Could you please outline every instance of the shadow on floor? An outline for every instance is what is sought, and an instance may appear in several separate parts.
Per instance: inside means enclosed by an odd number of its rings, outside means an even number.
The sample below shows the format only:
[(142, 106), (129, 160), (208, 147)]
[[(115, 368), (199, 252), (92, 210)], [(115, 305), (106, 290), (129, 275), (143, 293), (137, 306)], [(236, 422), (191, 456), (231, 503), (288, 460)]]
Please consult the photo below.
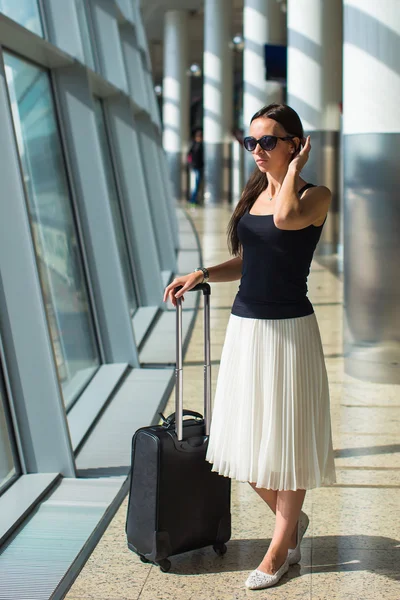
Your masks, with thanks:
[(382, 454), (391, 454), (400, 452), (400, 444), (388, 444), (390, 445), (373, 446), (367, 447), (345, 448), (338, 449), (334, 450), (334, 457), (337, 458), (353, 457), (358, 456), (370, 456)]
[[(301, 563), (291, 566), (289, 572), (290, 578), (300, 574), (351, 571), (370, 571), (396, 580), (400, 580), (400, 542), (393, 539), (375, 536), (355, 535), (353, 536), (323, 536), (312, 538), (313, 550), (310, 545), (302, 547), (302, 556)], [(170, 557), (171, 565), (170, 574), (181, 575), (195, 575), (254, 570), (262, 560), (272, 539), (240, 539), (227, 542), (227, 553), (221, 557), (217, 556), (211, 547), (206, 548)]]

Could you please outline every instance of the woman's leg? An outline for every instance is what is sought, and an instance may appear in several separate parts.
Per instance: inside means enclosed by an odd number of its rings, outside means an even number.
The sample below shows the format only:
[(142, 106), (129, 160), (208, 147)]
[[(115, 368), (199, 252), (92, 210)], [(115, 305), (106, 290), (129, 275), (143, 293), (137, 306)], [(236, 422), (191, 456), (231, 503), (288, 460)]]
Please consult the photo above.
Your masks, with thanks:
[(255, 483), (249, 482), (251, 487), (255, 490), (260, 497), (266, 502), (274, 514), (276, 513), (277, 494), (277, 490), (273, 490), (264, 488), (257, 488)]
[[(274, 514), (276, 514), (276, 510), (277, 498), (278, 491), (270, 489), (262, 488), (257, 488), (255, 483), (248, 482), (250, 485), (257, 493), (268, 505)], [(289, 548), (294, 549), (297, 544), (297, 520), (292, 532), (289, 542)]]
[(278, 570), (286, 559), (292, 536), (295, 530), (302, 506), (305, 498), (306, 490), (300, 489), (295, 491), (277, 491), (276, 513), (275, 528), (272, 540), (267, 552), (263, 560), (258, 567), (261, 571), (272, 574)]

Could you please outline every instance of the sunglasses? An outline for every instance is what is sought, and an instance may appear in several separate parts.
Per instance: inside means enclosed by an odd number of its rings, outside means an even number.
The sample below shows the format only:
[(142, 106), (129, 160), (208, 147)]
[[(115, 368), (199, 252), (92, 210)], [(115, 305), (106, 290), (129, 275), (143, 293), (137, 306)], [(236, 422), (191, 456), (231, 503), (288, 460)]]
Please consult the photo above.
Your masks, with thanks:
[(276, 147), (278, 139), (286, 141), (293, 139), (296, 136), (291, 136), (281, 137), (270, 135), (265, 135), (258, 139), (251, 136), (244, 138), (243, 143), (246, 150), (253, 153), (258, 143), (263, 150), (270, 151)]

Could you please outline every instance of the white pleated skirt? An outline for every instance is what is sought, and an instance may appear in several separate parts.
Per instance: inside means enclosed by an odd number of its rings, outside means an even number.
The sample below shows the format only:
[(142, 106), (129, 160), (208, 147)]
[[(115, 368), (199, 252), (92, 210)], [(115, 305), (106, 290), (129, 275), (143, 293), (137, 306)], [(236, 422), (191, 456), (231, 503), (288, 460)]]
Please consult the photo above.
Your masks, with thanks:
[(329, 386), (317, 317), (313, 313), (304, 317), (284, 319), (258, 319), (241, 317), (231, 314), (226, 332), (213, 404), (213, 412), (206, 460), (212, 464), (212, 471), (239, 481), (255, 483), (257, 487), (278, 490), (311, 489), (336, 482), (331, 430)]

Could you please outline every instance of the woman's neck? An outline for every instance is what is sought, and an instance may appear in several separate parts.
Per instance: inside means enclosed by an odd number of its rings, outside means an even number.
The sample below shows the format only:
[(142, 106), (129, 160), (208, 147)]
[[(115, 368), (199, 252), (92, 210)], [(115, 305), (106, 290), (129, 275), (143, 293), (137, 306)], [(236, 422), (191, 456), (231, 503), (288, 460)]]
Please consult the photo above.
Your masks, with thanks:
[[(270, 197), (276, 196), (279, 192), (288, 170), (288, 166), (285, 169), (279, 172), (266, 172), (266, 176), (268, 183), (267, 189)], [(303, 184), (304, 180), (301, 178), (299, 178), (299, 183)]]

